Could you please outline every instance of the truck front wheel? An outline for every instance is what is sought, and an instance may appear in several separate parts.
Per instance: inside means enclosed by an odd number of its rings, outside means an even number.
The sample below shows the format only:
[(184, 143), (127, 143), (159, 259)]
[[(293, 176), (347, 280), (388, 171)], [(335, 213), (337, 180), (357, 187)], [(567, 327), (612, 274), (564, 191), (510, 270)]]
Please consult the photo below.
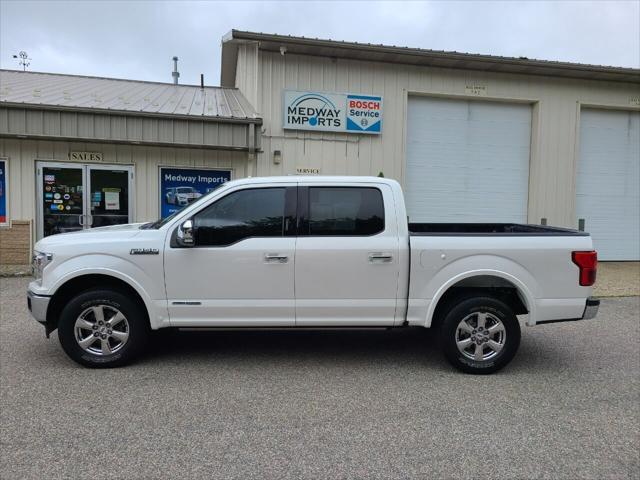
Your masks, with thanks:
[(98, 368), (118, 367), (126, 364), (139, 354), (146, 342), (149, 331), (144, 312), (139, 304), (118, 291), (100, 289), (85, 291), (69, 301), (62, 311), (58, 326), (58, 336), (64, 351), (75, 361), (84, 366)]
[(488, 374), (498, 371), (510, 362), (515, 355), (519, 346), (521, 333), (518, 319), (509, 306), (500, 300), (490, 297), (473, 297), (468, 298), (453, 306), (445, 315), (441, 328), (441, 342), (445, 356), (451, 364), (463, 372), (475, 374)]

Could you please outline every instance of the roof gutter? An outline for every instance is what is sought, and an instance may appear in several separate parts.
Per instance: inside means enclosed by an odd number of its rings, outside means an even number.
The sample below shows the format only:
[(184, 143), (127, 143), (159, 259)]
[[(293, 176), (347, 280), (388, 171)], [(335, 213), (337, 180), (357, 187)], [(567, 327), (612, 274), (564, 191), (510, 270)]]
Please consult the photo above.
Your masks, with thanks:
[(0, 107), (13, 108), (22, 108), (32, 110), (59, 111), (98, 114), (140, 117), (185, 120), (193, 120), (218, 123), (251, 124), (262, 124), (262, 118), (243, 118), (220, 116), (190, 115), (179, 115), (168, 113), (157, 113), (137, 111), (106, 109), (83, 107), (78, 107), (38, 104), (34, 104), (15, 102), (0, 101)]
[(145, 146), (210, 150), (238, 151), (249, 152), (256, 152), (255, 147), (249, 146), (217, 145), (208, 145), (188, 143), (182, 143), (136, 140), (102, 139), (91, 137), (86, 137), (63, 135), (60, 136), (52, 135), (18, 133), (0, 133), (0, 138), (24, 140), (59, 141), (104, 144), (117, 144), (122, 145)]
[[(234, 41), (253, 41), (260, 42), (261, 48), (266, 49), (266, 43), (274, 43), (288, 47), (288, 52), (328, 57), (333, 56), (362, 60), (401, 63), (448, 68), (490, 71), (534, 75), (539, 75), (607, 81), (614, 81), (640, 84), (640, 69), (582, 64), (509, 57), (504, 57), (476, 54), (437, 51), (415, 48), (365, 44), (260, 33), (233, 30), (223, 37), (223, 57), (227, 48), (227, 57), (237, 57), (237, 46)], [(223, 73), (223, 81), (232, 82), (222, 86), (234, 86), (235, 66), (226, 73)]]

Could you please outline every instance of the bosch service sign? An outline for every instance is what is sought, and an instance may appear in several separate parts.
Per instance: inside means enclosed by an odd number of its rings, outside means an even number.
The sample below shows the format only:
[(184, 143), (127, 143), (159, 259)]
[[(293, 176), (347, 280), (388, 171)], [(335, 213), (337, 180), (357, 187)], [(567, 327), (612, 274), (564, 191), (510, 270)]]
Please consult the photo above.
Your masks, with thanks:
[(285, 91), (283, 96), (284, 102), (283, 108), (284, 118), (283, 125), (285, 129), (373, 134), (380, 134), (382, 123), (382, 97), (353, 94), (344, 94), (297, 91)]
[(347, 94), (347, 120), (346, 131), (351, 132), (370, 133), (377, 134), (381, 133), (382, 115), (382, 97), (357, 95)]

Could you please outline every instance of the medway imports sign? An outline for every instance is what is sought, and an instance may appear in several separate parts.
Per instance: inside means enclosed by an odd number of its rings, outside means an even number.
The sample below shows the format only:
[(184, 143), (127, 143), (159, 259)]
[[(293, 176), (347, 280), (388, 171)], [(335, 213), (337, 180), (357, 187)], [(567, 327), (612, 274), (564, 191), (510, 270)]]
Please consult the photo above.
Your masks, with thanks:
[(283, 97), (284, 102), (283, 109), (284, 116), (283, 123), (283, 128), (287, 129), (351, 133), (380, 134), (382, 125), (383, 105), (382, 97), (378, 96), (300, 91), (285, 91)]
[(160, 214), (161, 218), (165, 218), (169, 216), (214, 190), (231, 179), (231, 170), (201, 168), (187, 167), (160, 167)]

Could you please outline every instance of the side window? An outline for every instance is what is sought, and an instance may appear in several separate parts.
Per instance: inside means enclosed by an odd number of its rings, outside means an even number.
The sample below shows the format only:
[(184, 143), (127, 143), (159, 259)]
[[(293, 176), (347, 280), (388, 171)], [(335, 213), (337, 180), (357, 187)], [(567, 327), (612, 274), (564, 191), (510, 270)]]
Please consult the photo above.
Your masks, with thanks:
[(382, 194), (379, 189), (367, 187), (309, 187), (309, 236), (369, 236), (384, 231), (384, 208)]
[(275, 237), (284, 236), (285, 188), (259, 188), (240, 190), (229, 194), (214, 203), (194, 216), (195, 238), (197, 246), (223, 246), (232, 244), (249, 237)]

